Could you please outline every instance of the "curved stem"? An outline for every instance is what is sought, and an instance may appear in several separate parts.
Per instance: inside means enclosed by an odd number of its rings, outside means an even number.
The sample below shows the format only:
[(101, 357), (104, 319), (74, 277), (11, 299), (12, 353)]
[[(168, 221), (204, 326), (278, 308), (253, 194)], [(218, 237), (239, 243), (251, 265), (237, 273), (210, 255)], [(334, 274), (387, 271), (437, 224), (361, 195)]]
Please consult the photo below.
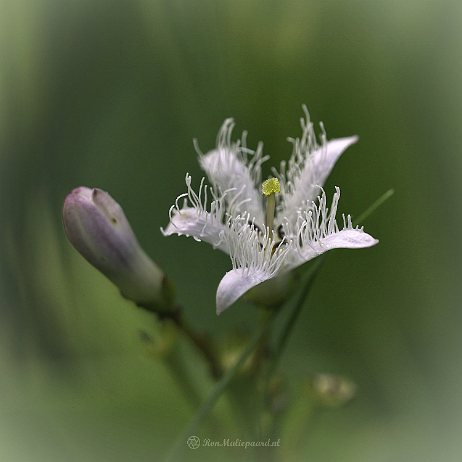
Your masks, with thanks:
[(193, 409), (200, 405), (202, 399), (198, 391), (192, 384), (189, 376), (185, 368), (182, 356), (179, 352), (176, 344), (169, 353), (163, 357), (164, 363), (170, 373), (176, 380), (176, 382), (181, 389), (186, 399), (192, 407)]
[[(263, 387), (260, 406), (262, 412), (264, 409), (264, 400), (266, 399), (270, 380), (276, 369), (281, 357), (286, 344), (303, 306), (305, 300), (320, 269), (327, 258), (328, 254), (324, 254), (316, 259), (314, 266), (311, 269), (302, 290), (294, 307), (273, 351), (271, 360), (264, 373), (263, 382)], [(355, 226), (361, 222), (394, 194), (394, 190), (391, 189), (386, 192), (362, 213), (354, 222)]]
[(217, 383), (208, 395), (194, 418), (181, 434), (170, 452), (166, 457), (165, 462), (171, 462), (181, 460), (181, 455), (186, 446), (186, 442), (189, 436), (196, 434), (198, 429), (219, 398), (228, 386), (240, 368), (245, 362), (269, 327), (274, 316), (268, 319), (267, 323), (259, 328), (251, 340), (248, 345), (234, 365), (227, 371)]
[(272, 352), (271, 359), (264, 373), (260, 407), (262, 412), (264, 409), (264, 403), (267, 398), (269, 383), (278, 365), (287, 342), (290, 335), (302, 309), (307, 296), (318, 273), (327, 257), (327, 253), (317, 258), (314, 265), (311, 269), (302, 290), (292, 311)]
[(284, 328), (274, 351), (273, 359), (268, 370), (268, 377), (272, 375), (277, 366), (288, 339), (297, 320), (307, 296), (315, 279), (327, 257), (327, 253), (317, 258), (310, 271), (306, 281), (300, 294), (297, 302)]
[(222, 367), (217, 356), (216, 351), (211, 342), (211, 340), (207, 335), (199, 333), (185, 320), (180, 311), (178, 311), (171, 318), (175, 324), (180, 330), (201, 352), (209, 364), (212, 376), (216, 379), (219, 379), (223, 373)]
[(156, 313), (160, 321), (167, 320), (171, 320), (183, 335), (185, 335), (190, 341), (202, 354), (210, 366), (211, 373), (214, 379), (218, 380), (223, 375), (223, 370), (218, 357), (216, 353), (216, 349), (212, 343), (210, 337), (195, 330), (184, 318), (182, 314), (182, 309), (179, 305), (175, 305), (174, 310), (167, 312), (159, 312), (152, 309), (152, 307), (139, 304), (138, 306), (147, 310)]
[(355, 226), (363, 221), (368, 216), (377, 208), (381, 205), (389, 198), (394, 194), (394, 189), (390, 189), (386, 192), (370, 206), (356, 219), (353, 223)]

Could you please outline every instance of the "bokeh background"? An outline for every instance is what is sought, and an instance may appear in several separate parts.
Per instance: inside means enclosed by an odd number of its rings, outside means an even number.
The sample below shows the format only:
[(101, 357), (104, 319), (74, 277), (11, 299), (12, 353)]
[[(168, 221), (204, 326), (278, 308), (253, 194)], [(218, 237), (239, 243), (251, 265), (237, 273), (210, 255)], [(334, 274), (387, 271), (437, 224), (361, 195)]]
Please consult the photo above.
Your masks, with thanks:
[[(217, 131), (226, 117), (236, 118), (235, 136), (248, 129), (249, 148), (263, 140), (272, 160), (264, 165), (264, 174), (290, 156), (291, 146), (285, 138), (300, 136), (301, 105), (305, 102), (316, 125), (323, 120), (329, 138), (358, 134), (361, 140), (341, 157), (325, 187), (330, 196), (337, 184), (342, 190), (339, 211), (357, 216), (391, 187), (396, 194), (364, 222), (366, 230), (381, 241), (376, 247), (359, 251), (337, 251), (330, 256), (314, 286), (280, 366), (294, 402), (302, 397), (307, 378), (315, 371), (347, 376), (359, 386), (355, 399), (342, 409), (321, 411), (308, 422), (299, 416), (281, 432), (281, 458), (291, 461), (459, 461), (462, 457), (461, 327), (462, 67), (462, 3), (457, 0), (246, 0), (69, 0), (2, 0), (0, 8), (0, 458), (4, 462), (113, 461), (147, 462), (162, 459), (194, 413), (164, 364), (149, 354), (139, 335), (140, 329), (155, 338), (157, 326), (152, 317), (119, 297), (116, 288), (88, 265), (66, 241), (59, 212), (66, 194), (81, 185), (106, 189), (123, 207), (144, 248), (174, 280), (188, 319), (199, 328), (220, 336), (242, 327), (252, 330), (256, 318), (253, 307), (241, 301), (217, 318), (213, 302), (218, 282), (231, 265), (227, 256), (185, 237), (162, 238), (159, 228), (168, 224), (168, 208), (185, 189), (184, 176), (189, 171), (196, 186), (202, 178), (192, 141), (196, 137), (203, 152), (214, 148)], [(187, 460), (244, 460), (243, 450), (201, 448), (187, 452)], [(195, 351), (182, 343), (182, 354), (205, 394), (211, 385)], [(220, 401), (216, 415), (227, 414), (226, 404)], [(229, 422), (229, 439), (237, 437)], [(212, 437), (205, 426), (199, 436)]]

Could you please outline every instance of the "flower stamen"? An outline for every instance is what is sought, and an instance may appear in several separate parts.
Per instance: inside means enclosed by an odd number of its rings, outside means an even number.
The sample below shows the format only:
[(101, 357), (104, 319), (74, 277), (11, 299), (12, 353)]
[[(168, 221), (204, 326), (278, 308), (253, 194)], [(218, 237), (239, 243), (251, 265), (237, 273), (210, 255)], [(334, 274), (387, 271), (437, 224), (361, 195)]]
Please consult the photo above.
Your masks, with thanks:
[(271, 178), (262, 183), (262, 192), (267, 198), (267, 212), (265, 222), (265, 226), (268, 231), (268, 236), (270, 236), (273, 231), (274, 225), (275, 196), (275, 194), (281, 192), (280, 183), (276, 178)]

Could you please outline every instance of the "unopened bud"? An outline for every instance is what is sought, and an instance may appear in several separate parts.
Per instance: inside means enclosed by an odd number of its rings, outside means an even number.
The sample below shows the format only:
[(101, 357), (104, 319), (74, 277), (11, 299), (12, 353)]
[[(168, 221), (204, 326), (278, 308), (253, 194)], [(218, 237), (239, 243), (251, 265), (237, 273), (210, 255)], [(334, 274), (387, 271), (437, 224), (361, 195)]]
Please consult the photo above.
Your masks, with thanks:
[(355, 396), (357, 389), (356, 384), (346, 378), (329, 374), (323, 373), (322, 374), (318, 374), (313, 378), (312, 383), (313, 389), (316, 395), (324, 405), (332, 407), (338, 407), (348, 402)]
[(63, 223), (68, 238), (71, 243), (88, 262), (100, 271), (120, 289), (122, 295), (126, 298), (133, 301), (138, 305), (156, 312), (165, 313), (173, 310), (173, 288), (171, 283), (164, 273), (146, 254), (140, 246), (132, 229), (120, 205), (107, 193), (97, 188), (93, 189), (82, 187), (75, 189), (66, 197), (63, 208)]

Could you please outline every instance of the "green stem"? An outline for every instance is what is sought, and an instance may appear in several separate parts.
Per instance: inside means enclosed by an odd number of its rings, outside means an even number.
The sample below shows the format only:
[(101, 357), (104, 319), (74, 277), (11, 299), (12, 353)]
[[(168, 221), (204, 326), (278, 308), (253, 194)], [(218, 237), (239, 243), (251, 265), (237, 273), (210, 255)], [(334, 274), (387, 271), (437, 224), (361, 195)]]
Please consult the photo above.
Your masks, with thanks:
[[(256, 387), (260, 387), (260, 391), (256, 399), (256, 413), (252, 420), (254, 426), (253, 429), (257, 440), (262, 438), (262, 422), (261, 420), (265, 409), (266, 391), (265, 373), (268, 367), (268, 358), (270, 351), (270, 332), (268, 328), (266, 332), (261, 338), (256, 347), (255, 362), (255, 372), (258, 376), (255, 383)], [(267, 308), (263, 307), (260, 310), (260, 325), (264, 325), (272, 315), (272, 311)]]
[[(306, 298), (318, 273), (326, 259), (328, 254), (324, 254), (316, 259), (314, 265), (308, 274), (307, 279), (299, 296), (298, 300), (293, 309), (278, 341), (273, 351), (271, 362), (268, 365), (264, 379), (260, 406), (262, 412), (264, 409), (264, 403), (267, 395), (269, 383), (278, 365), (286, 344), (300, 313)], [(354, 222), (355, 226), (360, 223), (376, 209), (386, 201), (390, 197), (394, 194), (394, 190), (390, 189), (379, 198), (358, 217)]]
[[(191, 378), (186, 369), (183, 356), (181, 354), (177, 346), (175, 345), (172, 350), (163, 359), (164, 363), (171, 374), (175, 379), (183, 394), (193, 409), (197, 409), (200, 405), (203, 398), (196, 388), (192, 384)], [(221, 422), (213, 416), (210, 416), (209, 424), (207, 428), (211, 435), (218, 435), (221, 428)]]
[(183, 359), (177, 348), (176, 344), (167, 355), (163, 357), (164, 362), (170, 373), (175, 378), (177, 383), (181, 388), (184, 395), (193, 408), (195, 408), (200, 405), (202, 399), (199, 393), (192, 385), (189, 375), (186, 370)]
[(170, 452), (166, 457), (165, 462), (176, 462), (181, 459), (181, 455), (186, 448), (186, 442), (189, 437), (196, 434), (200, 426), (219, 398), (228, 386), (233, 378), (257, 345), (262, 335), (264, 335), (271, 323), (272, 319), (271, 317), (267, 323), (259, 328), (251, 340), (248, 345), (234, 365), (228, 370), (216, 384), (203, 402), (201, 407), (196, 414), (194, 418), (181, 434)]
[(263, 373), (262, 382), (262, 390), (260, 398), (260, 412), (257, 423), (257, 428), (261, 428), (261, 424), (260, 421), (263, 415), (265, 408), (265, 404), (268, 394), (268, 390), (271, 379), (276, 370), (289, 337), (304, 305), (304, 303), (315, 279), (327, 257), (327, 253), (317, 258), (311, 269), (304, 284), (297, 301), (291, 313), (273, 350), (270, 361), (266, 369)]
[(261, 387), (262, 383), (262, 372), (266, 370), (268, 357), (271, 328), (269, 323), (277, 311), (261, 307), (259, 310), (259, 327), (266, 329), (260, 337), (253, 351), (251, 365), (247, 366), (245, 371), (237, 376), (230, 385), (227, 391), (227, 395), (236, 414), (236, 418), (239, 427), (247, 437), (250, 437), (255, 440), (259, 440), (262, 434), (260, 426), (260, 421), (259, 417), (262, 413), (264, 402), (262, 399)]
[(360, 223), (364, 221), (373, 211), (381, 205), (389, 198), (394, 194), (394, 190), (390, 189), (385, 193), (378, 199), (369, 207), (356, 219), (355, 219), (353, 223), (355, 226)]
[(182, 314), (182, 308), (177, 304), (172, 311), (161, 313), (152, 309), (152, 307), (140, 304), (139, 306), (157, 314), (160, 321), (171, 320), (183, 335), (185, 335), (190, 341), (202, 354), (209, 364), (212, 375), (214, 379), (218, 379), (222, 376), (223, 372), (217, 353), (217, 350), (214, 346), (209, 336), (198, 332), (185, 320)]
[(180, 330), (201, 352), (209, 364), (212, 376), (216, 379), (219, 379), (223, 373), (222, 367), (216, 353), (217, 350), (213, 346), (208, 336), (199, 333), (185, 320), (180, 311), (177, 311), (171, 318)]
[(274, 355), (268, 371), (268, 377), (270, 377), (276, 368), (280, 359), (290, 334), (297, 320), (303, 306), (306, 298), (318, 273), (329, 254), (324, 254), (316, 259), (314, 264), (310, 270), (309, 274), (300, 294), (297, 302), (288, 319), (277, 344), (274, 351)]
[[(267, 359), (269, 351), (270, 330), (268, 327), (265, 332), (261, 337), (255, 349), (255, 358), (253, 362), (253, 367), (254, 375), (258, 375), (265, 363)], [(274, 314), (273, 310), (269, 309), (265, 307), (259, 308), (259, 326), (264, 327), (267, 325)]]

